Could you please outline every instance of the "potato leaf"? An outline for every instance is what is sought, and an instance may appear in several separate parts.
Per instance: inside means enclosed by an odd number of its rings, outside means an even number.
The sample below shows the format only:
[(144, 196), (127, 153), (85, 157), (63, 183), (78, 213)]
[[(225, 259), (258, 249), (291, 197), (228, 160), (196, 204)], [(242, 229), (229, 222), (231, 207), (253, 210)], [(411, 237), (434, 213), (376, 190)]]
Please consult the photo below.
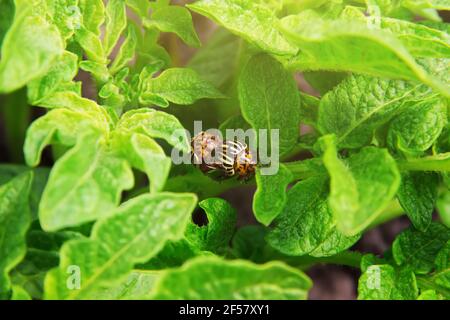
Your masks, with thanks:
[(150, 192), (156, 192), (162, 190), (168, 177), (171, 165), (171, 160), (165, 154), (163, 149), (151, 138), (143, 134), (137, 133), (121, 132), (120, 130), (114, 134), (111, 142), (113, 150), (119, 154), (123, 158), (127, 160), (132, 167), (146, 173), (150, 181)]
[(104, 51), (107, 56), (111, 53), (113, 49), (120, 37), (123, 31), (126, 27), (127, 22), (126, 13), (126, 6), (124, 0), (112, 0), (107, 3), (105, 11), (106, 15), (105, 30), (105, 35), (103, 39), (103, 43)]
[(63, 41), (57, 28), (48, 22), (42, 17), (33, 12), (34, 6), (33, 1), (18, 1), (15, 12), (15, 16), (12, 24), (5, 36), (1, 49), (0, 74), (0, 93), (8, 93), (20, 88), (25, 85), (30, 81), (45, 74), (49, 69), (56, 58), (63, 53)]
[(236, 227), (237, 217), (236, 210), (226, 201), (220, 198), (210, 198), (200, 202), (199, 205), (202, 210), (206, 213), (207, 225), (203, 226), (198, 226), (192, 222), (188, 224), (186, 232), (186, 239), (200, 250), (222, 253), (225, 251), (234, 233)]
[(284, 18), (282, 22), (282, 31), (297, 45), (301, 52), (292, 64), (293, 68), (300, 70), (321, 70), (348, 71), (382, 77), (407, 80), (419, 81), (433, 88), (438, 92), (449, 98), (450, 92), (447, 85), (428, 73), (395, 37), (386, 32), (370, 29), (362, 23), (354, 21), (339, 20), (331, 21), (320, 19), (309, 19), (299, 15)]
[[(273, 58), (267, 55), (261, 54), (252, 57), (242, 71), (239, 81), (239, 98), (241, 105), (242, 114), (246, 121), (256, 130), (263, 129), (268, 130), (268, 137), (270, 137), (272, 129), (279, 130), (279, 151), (281, 155), (292, 149), (300, 133), (299, 127), (300, 121), (300, 100), (296, 84), (292, 74), (285, 70), (282, 65)], [(283, 113), (278, 111), (283, 109)], [(267, 149), (270, 150), (270, 144)]]
[(44, 230), (52, 231), (71, 226), (75, 226), (107, 216), (111, 215), (115, 208), (119, 205), (122, 191), (129, 189), (133, 186), (134, 180), (132, 172), (128, 162), (111, 154), (105, 147), (105, 142), (98, 136), (89, 134), (80, 138), (75, 146), (57, 161), (50, 175), (48, 183), (42, 197), (39, 210), (39, 219)]
[(366, 271), (362, 275), (359, 280), (358, 291), (358, 299), (363, 300), (411, 300), (416, 299), (418, 295), (418, 291), (415, 277), (412, 271), (408, 269), (396, 269), (389, 265), (373, 265), (368, 267)]
[(226, 84), (232, 82), (233, 78), (236, 74), (239, 62), (242, 43), (242, 40), (232, 34), (225, 29), (219, 28), (212, 36), (205, 45), (200, 48), (190, 62), (189, 61), (188, 67), (194, 70), (204, 79), (208, 81), (216, 87), (221, 88)]
[(416, 99), (418, 100), (428, 95), (420, 89), (422, 88), (403, 81), (389, 80), (363, 76), (350, 76), (335, 88), (323, 97), (320, 102), (318, 121), (319, 129), (324, 133), (334, 133), (337, 137), (337, 142), (340, 147), (347, 148), (358, 148), (370, 143), (373, 137), (375, 129), (386, 123), (393, 118), (396, 113), (408, 107), (407, 101)]
[(252, 1), (232, 0), (202, 0), (188, 5), (188, 8), (209, 18), (226, 28), (233, 33), (258, 46), (265, 51), (278, 55), (292, 55), (297, 52), (296, 48), (289, 43), (276, 28), (272, 27), (277, 24), (277, 19), (272, 10)]
[(220, 99), (225, 97), (219, 91), (206, 81), (200, 78), (196, 72), (190, 69), (184, 68), (172, 68), (163, 72), (159, 77), (146, 79), (144, 86), (144, 90), (141, 96), (142, 101), (149, 101), (161, 107), (168, 107), (170, 102), (181, 105), (190, 105), (201, 99)]
[(156, 28), (163, 32), (173, 32), (183, 40), (187, 44), (193, 47), (200, 47), (201, 44), (194, 27), (190, 12), (186, 8), (179, 6), (167, 6), (156, 9), (152, 12), (151, 19), (144, 20), (144, 26), (148, 28)]
[(356, 242), (359, 238), (358, 234), (350, 237), (346, 237), (336, 229), (336, 221), (333, 216), (333, 214), (327, 203), (327, 179), (321, 176), (302, 181), (298, 183), (288, 191), (286, 205), (281, 213), (274, 221), (274, 227), (267, 236), (267, 240), (271, 246), (285, 254), (298, 256), (309, 254), (316, 256), (327, 256), (335, 254), (346, 249)]
[(259, 169), (256, 173), (257, 190), (254, 196), (253, 203), (253, 209), (256, 219), (261, 223), (267, 226), (282, 212), (287, 200), (286, 191), (288, 184), (292, 182), (293, 178), (291, 171), (287, 169), (284, 165), (280, 165), (279, 172), (275, 175), (262, 175)]
[(415, 228), (422, 231), (426, 231), (432, 220), (432, 216), (438, 195), (439, 177), (435, 172), (411, 172), (402, 174), (402, 181), (397, 196), (401, 205), (411, 220)]
[(128, 112), (123, 115), (117, 125), (117, 129), (139, 133), (146, 135), (153, 138), (160, 138), (164, 139), (173, 146), (186, 152), (190, 152), (190, 142), (183, 127), (177, 118), (170, 114), (152, 109), (143, 108), (141, 109), (133, 110)]
[(207, 299), (230, 300), (240, 300), (247, 299), (252, 300), (289, 299), (306, 299), (307, 293), (311, 286), (310, 279), (300, 271), (291, 268), (279, 262), (274, 262), (264, 265), (258, 265), (241, 260), (229, 261), (211, 257), (202, 257), (190, 261), (181, 268), (166, 271), (157, 281), (152, 298), (157, 299)]
[(0, 187), (0, 257), (0, 299), (7, 299), (10, 293), (11, 287), (11, 281), (9, 275), (10, 271), (25, 257), (26, 250), (25, 236), (31, 221), (31, 217), (28, 198), (32, 182), (33, 176), (31, 172), (27, 172), (17, 177)]
[(133, 24), (129, 24), (127, 30), (124, 42), (121, 46), (118, 53), (108, 71), (113, 75), (120, 71), (124, 67), (133, 59), (137, 45), (137, 33), (140, 32)]
[[(88, 299), (96, 296), (99, 291), (112, 287), (126, 277), (132, 270), (134, 264), (145, 262), (161, 250), (166, 241), (178, 239), (182, 237), (191, 213), (196, 203), (196, 197), (191, 194), (181, 194), (162, 193), (155, 195), (143, 195), (127, 202), (117, 209), (111, 217), (103, 219), (96, 223), (89, 239), (72, 240), (64, 244), (61, 250), (61, 259), (60, 266), (49, 273), (45, 279), (46, 299)], [(79, 267), (80, 288), (68, 286), (70, 274), (66, 273), (72, 265)], [(71, 277), (77, 276), (75, 272)]]
[(394, 259), (398, 265), (403, 265), (408, 266), (415, 272), (421, 274), (425, 274), (429, 272), (433, 269), (435, 260), (439, 252), (446, 244), (450, 239), (450, 230), (441, 224), (434, 221), (429, 227), (426, 232), (424, 232), (410, 228), (399, 235), (395, 240), (392, 247)]
[(83, 17), (83, 23), (86, 29), (95, 34), (100, 36), (100, 26), (104, 23), (105, 17), (105, 8), (104, 4), (102, 0), (79, 0), (79, 7)]
[(41, 77), (30, 82), (27, 87), (28, 101), (34, 105), (40, 105), (41, 101), (49, 98), (54, 92), (63, 90), (61, 88), (71, 82), (78, 72), (78, 57), (74, 54), (65, 50), (64, 53), (56, 60), (54, 62), (52, 66), (45, 76)]
[(67, 146), (72, 146), (76, 144), (78, 137), (87, 131), (91, 130), (95, 131), (95, 122), (88, 116), (82, 113), (73, 111), (66, 109), (55, 109), (44, 116), (36, 120), (28, 129), (24, 147), (25, 158), (28, 165), (33, 166), (37, 166), (40, 161), (42, 153), (45, 147), (51, 144), (61, 144)]
[(387, 138), (388, 144), (393, 150), (397, 150), (410, 155), (419, 155), (430, 148), (436, 141), (440, 135), (444, 127), (447, 123), (447, 106), (439, 99), (429, 99), (411, 106), (393, 120), (390, 124)]
[(369, 147), (363, 148), (360, 152), (353, 155), (344, 162), (337, 157), (336, 150), (331, 141), (324, 141), (326, 144), (324, 158), (325, 165), (331, 178), (331, 188), (329, 202), (339, 230), (347, 235), (356, 235), (370, 225), (395, 196), (400, 184), (400, 174), (394, 159), (389, 154), (386, 150), (373, 147)]
[(448, 241), (444, 247), (440, 250), (436, 258), (435, 263), (435, 272), (433, 278), (436, 284), (445, 288), (450, 289), (450, 241)]

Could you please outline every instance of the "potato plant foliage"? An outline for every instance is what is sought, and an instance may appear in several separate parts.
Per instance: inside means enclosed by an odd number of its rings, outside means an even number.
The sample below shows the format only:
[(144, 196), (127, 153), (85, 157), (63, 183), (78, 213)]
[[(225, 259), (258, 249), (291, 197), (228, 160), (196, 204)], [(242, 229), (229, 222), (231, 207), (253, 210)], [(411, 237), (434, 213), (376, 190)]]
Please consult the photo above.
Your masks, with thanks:
[[(197, 0), (184, 5), (166, 0), (0, 0), (0, 80), (3, 158), (0, 167), (0, 299), (306, 299), (313, 283), (306, 273), (311, 265), (323, 263), (347, 265), (360, 270), (357, 299), (450, 299), (450, 127), (448, 110), (450, 94), (450, 28), (441, 18), (450, 8), (449, 0)], [(260, 166), (249, 184), (257, 188), (251, 201), (256, 224), (236, 227), (243, 211), (220, 197), (226, 191), (239, 193), (243, 183), (234, 179), (215, 181), (190, 164), (174, 165), (170, 156), (173, 148), (189, 153), (191, 147), (188, 133), (174, 138), (174, 132), (192, 131), (193, 120), (202, 120), (204, 128), (237, 129), (279, 129), (279, 171), (274, 175), (263, 175)], [(410, 227), (397, 235), (390, 248), (382, 256), (352, 248), (366, 232), (403, 214), (410, 218)], [(200, 40), (191, 13), (211, 24), (212, 35)], [(203, 212), (207, 222), (203, 227), (194, 223), (193, 214)], [(309, 95), (296, 81), (301, 77), (310, 85)], [(186, 62), (183, 52), (195, 47), (193, 56)]]

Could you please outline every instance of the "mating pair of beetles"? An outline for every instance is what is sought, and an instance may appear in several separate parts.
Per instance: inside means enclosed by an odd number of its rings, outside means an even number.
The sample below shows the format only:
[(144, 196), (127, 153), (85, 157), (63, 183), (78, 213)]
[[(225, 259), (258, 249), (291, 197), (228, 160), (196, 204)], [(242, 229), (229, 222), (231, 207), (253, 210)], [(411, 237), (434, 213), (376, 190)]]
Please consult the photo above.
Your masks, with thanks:
[(222, 140), (219, 136), (202, 131), (192, 139), (191, 144), (192, 162), (204, 173), (218, 180), (236, 177), (240, 180), (247, 181), (254, 176), (257, 164), (256, 158), (245, 143), (238, 141)]

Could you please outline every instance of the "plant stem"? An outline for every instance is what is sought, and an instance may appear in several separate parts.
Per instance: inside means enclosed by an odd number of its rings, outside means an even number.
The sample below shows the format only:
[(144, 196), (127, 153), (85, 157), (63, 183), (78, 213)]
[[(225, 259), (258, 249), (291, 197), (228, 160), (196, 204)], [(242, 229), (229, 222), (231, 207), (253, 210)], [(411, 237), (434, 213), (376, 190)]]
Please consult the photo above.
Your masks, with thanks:
[(312, 266), (318, 264), (330, 264), (346, 266), (359, 269), (361, 261), (363, 254), (355, 251), (344, 251), (329, 257), (315, 257), (309, 256), (293, 257), (285, 262), (291, 265), (301, 269), (307, 269)]
[(434, 291), (442, 293), (446, 296), (450, 296), (450, 290), (447, 289), (436, 284), (432, 281), (430, 281), (429, 277), (425, 276), (417, 275), (416, 276), (417, 283), (420, 288), (427, 289), (436, 290)]
[(330, 257), (317, 258), (316, 261), (319, 263), (333, 264), (347, 266), (360, 269), (360, 265), (363, 254), (359, 252), (353, 251), (344, 251), (342, 252)]
[(291, 171), (294, 177), (294, 180), (301, 180), (309, 178), (318, 175), (320, 172), (318, 165), (317, 159), (308, 159), (310, 160), (297, 161), (293, 162), (283, 163), (283, 165)]
[(401, 206), (397, 200), (392, 200), (391, 202), (386, 209), (384, 209), (382, 213), (372, 222), (368, 228), (368, 229), (372, 229), (380, 225), (390, 221), (401, 216), (405, 214), (404, 210)]
[(399, 162), (398, 164), (401, 170), (414, 171), (439, 171), (437, 172), (446, 171), (450, 171), (450, 153), (446, 153), (417, 159), (410, 159)]

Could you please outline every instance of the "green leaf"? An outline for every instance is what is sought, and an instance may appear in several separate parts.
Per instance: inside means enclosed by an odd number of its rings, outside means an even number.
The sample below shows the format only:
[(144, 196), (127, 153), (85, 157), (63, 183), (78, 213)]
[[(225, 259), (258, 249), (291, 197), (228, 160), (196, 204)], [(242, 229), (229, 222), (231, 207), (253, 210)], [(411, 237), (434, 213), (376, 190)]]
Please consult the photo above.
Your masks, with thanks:
[(422, 292), (421, 293), (417, 299), (418, 300), (440, 300), (440, 298), (436, 291), (432, 290), (426, 290)]
[(394, 34), (397, 37), (413, 56), (418, 57), (449, 58), (450, 54), (450, 37), (447, 33), (419, 24), (406, 21), (388, 18), (381, 18), (381, 28), (388, 30)]
[(44, 100), (50, 96), (56, 91), (58, 91), (61, 85), (71, 82), (78, 72), (78, 57), (74, 54), (65, 50), (64, 53), (56, 60), (48, 71), (45, 76), (32, 80), (27, 87), (28, 102), (34, 105), (39, 105), (41, 100)]
[(373, 265), (368, 267), (366, 271), (362, 275), (359, 280), (358, 291), (358, 299), (363, 300), (413, 300), (417, 298), (418, 294), (418, 290), (414, 273), (408, 269), (396, 269), (389, 265)]
[(90, 117), (82, 113), (64, 109), (56, 109), (37, 119), (28, 129), (24, 146), (24, 150), (26, 162), (29, 166), (37, 166), (40, 161), (42, 153), (45, 147), (51, 144), (61, 144), (67, 146), (71, 146), (75, 145), (78, 137), (91, 128), (95, 128), (95, 124)]
[(401, 205), (412, 222), (415, 228), (421, 231), (426, 231), (432, 220), (432, 216), (438, 195), (439, 177), (436, 173), (430, 172), (407, 172), (402, 174), (402, 181), (397, 196)]
[(10, 27), (14, 19), (14, 15), (15, 9), (14, 0), (4, 0), (0, 2), (0, 47), (1, 47), (4, 37), (6, 33)]
[(450, 92), (447, 86), (431, 75), (421, 66), (416, 61), (401, 43), (393, 36), (385, 31), (370, 29), (362, 23), (354, 21), (313, 19), (299, 15), (284, 18), (281, 25), (284, 33), (297, 45), (301, 52), (291, 64), (293, 68), (300, 70), (321, 70), (348, 71), (382, 77), (407, 80), (420, 81), (449, 98)]
[(219, 91), (206, 81), (200, 78), (196, 72), (190, 69), (182, 68), (173, 68), (164, 71), (159, 77), (146, 79), (144, 86), (144, 91), (141, 97), (145, 100), (153, 98), (156, 99), (154, 103), (161, 107), (167, 107), (170, 102), (181, 105), (190, 105), (198, 100), (207, 98), (210, 99), (220, 99), (224, 97)]
[(169, 54), (163, 46), (158, 43), (160, 32), (154, 29), (149, 29), (151, 30), (146, 30), (145, 35), (140, 32), (138, 34), (138, 42), (137, 49), (136, 62), (135, 66), (138, 71), (140, 68), (144, 68), (149, 63), (154, 63), (158, 61), (163, 63), (162, 67), (169, 67), (171, 64), (171, 58)]
[(42, 197), (39, 210), (39, 218), (44, 231), (54, 231), (66, 227), (79, 225), (86, 222), (110, 215), (120, 202), (122, 190), (130, 189), (134, 183), (133, 175), (131, 169), (126, 161), (115, 156), (106, 149), (105, 142), (96, 135), (90, 134), (80, 137), (75, 147), (69, 151), (57, 161), (51, 172), (48, 183)]
[(222, 133), (225, 138), (226, 136), (226, 132), (229, 128), (230, 129), (234, 130), (241, 129), (245, 131), (252, 128), (251, 127), (240, 114), (229, 118), (224, 121), (219, 127), (219, 129)]
[(203, 255), (213, 255), (213, 253), (199, 250), (199, 248), (192, 244), (186, 239), (175, 241), (171, 241), (167, 242), (163, 249), (155, 256), (147, 262), (136, 266), (138, 269), (151, 270), (160, 270), (169, 268), (173, 268), (182, 266), (185, 262), (196, 257)]
[(102, 97), (102, 102), (107, 110), (113, 114), (112, 117), (117, 117), (117, 115), (122, 113), (124, 107), (128, 100), (126, 96), (122, 93), (120, 88), (113, 82), (115, 81), (110, 81), (103, 86), (98, 94), (101, 99)]
[(149, 296), (154, 286), (156, 281), (159, 277), (159, 273), (154, 271), (140, 270), (133, 270), (124, 281), (117, 286), (112, 288), (101, 290), (92, 297), (93, 300), (138, 300)]
[(405, 231), (398, 236), (395, 240), (392, 247), (394, 259), (398, 265), (405, 265), (410, 267), (416, 273), (425, 274), (429, 272), (433, 269), (435, 260), (438, 253), (450, 239), (450, 230), (441, 224), (435, 222), (431, 223), (426, 233), (412, 228)]
[(82, 235), (76, 232), (67, 231), (52, 233), (47, 233), (37, 229), (31, 229), (27, 235), (27, 252), (25, 257), (19, 265), (13, 270), (12, 277), (13, 284), (19, 285), (29, 292), (33, 299), (43, 300), (43, 294), (44, 279), (46, 274), (49, 270), (58, 266), (59, 262), (59, 251), (63, 242), (78, 238), (83, 238)]
[(44, 18), (33, 14), (33, 3), (30, 1), (22, 1), (16, 7), (14, 21), (4, 38), (1, 50), (0, 73), (0, 93), (8, 93), (20, 88), (35, 78), (42, 76), (47, 72), (56, 58), (63, 53), (63, 42), (57, 28), (53, 25), (49, 24)]
[(387, 139), (389, 146), (394, 150), (399, 150), (405, 153), (413, 155), (418, 155), (429, 149), (433, 145), (440, 135), (447, 122), (447, 106), (439, 99), (431, 99), (417, 104), (410, 107), (394, 119), (390, 124)]
[(150, 181), (150, 191), (153, 193), (162, 190), (168, 177), (171, 165), (171, 159), (166, 156), (163, 149), (152, 139), (145, 135), (138, 133), (119, 132), (120, 130), (114, 133), (111, 144), (114, 151), (115, 150), (120, 156), (128, 161), (132, 167), (146, 173)]
[(439, 197), (436, 202), (436, 208), (438, 212), (443, 224), (449, 228), (450, 228), (450, 193), (447, 189), (446, 191), (442, 193)]
[(131, 110), (123, 115), (117, 125), (117, 130), (121, 130), (139, 133), (146, 135), (153, 138), (161, 138), (165, 140), (173, 146), (178, 149), (186, 152), (190, 152), (191, 148), (189, 139), (184, 128), (176, 117), (167, 113), (147, 108), (140, 108), (142, 109)]
[(148, 0), (126, 0), (126, 4), (136, 12), (141, 18), (145, 18), (148, 16), (151, 4)]
[(429, 21), (424, 20), (419, 22), (417, 22), (421, 25), (423, 25), (430, 28), (442, 31), (448, 34), (450, 34), (450, 25), (447, 23), (443, 22)]
[(38, 212), (38, 208), (41, 198), (44, 189), (48, 179), (50, 169), (42, 167), (38, 168), (30, 169), (29, 167), (20, 165), (10, 165), (0, 165), (0, 185), (5, 184), (14, 178), (21, 174), (32, 171), (33, 173), (33, 180), (29, 200), (32, 217), (33, 220), (37, 219)]
[(300, 93), (301, 100), (300, 103), (300, 115), (301, 123), (311, 125), (309, 126), (317, 127), (317, 124), (319, 108), (320, 100), (317, 98), (313, 96), (308, 95), (304, 93)]
[(369, 147), (363, 148), (360, 152), (353, 155), (344, 162), (338, 158), (335, 146), (330, 138), (326, 138), (321, 140), (325, 146), (325, 152), (323, 158), (324, 163), (331, 178), (329, 203), (337, 222), (338, 229), (347, 235), (354, 235), (362, 231), (379, 216), (395, 195), (399, 187), (401, 178), (395, 161), (386, 150), (373, 147)]
[[(99, 221), (95, 225), (90, 238), (66, 242), (61, 249), (61, 262), (59, 268), (52, 271), (47, 275), (45, 282), (45, 299), (88, 299), (94, 297), (99, 290), (111, 287), (122, 280), (131, 272), (134, 264), (145, 262), (161, 250), (166, 241), (180, 239), (183, 235), (191, 213), (195, 206), (196, 198), (194, 194), (179, 194), (162, 193), (154, 195), (144, 195), (130, 200), (117, 209), (111, 217)], [(82, 277), (79, 290), (70, 290), (67, 285), (67, 271), (69, 266), (78, 266)]]
[(126, 9), (125, 0), (109, 0), (106, 6), (106, 20), (105, 35), (103, 39), (103, 45), (106, 56), (109, 56), (117, 43), (121, 35), (127, 24)]
[[(319, 129), (324, 133), (335, 133), (338, 138), (338, 144), (345, 148), (358, 148), (371, 142), (375, 130), (389, 121), (398, 113), (420, 101), (428, 101), (434, 95), (428, 88), (422, 85), (416, 86), (408, 82), (358, 76), (350, 76), (332, 91), (325, 95), (320, 104), (319, 115)], [(442, 77), (448, 73), (448, 64), (443, 60), (428, 60), (423, 62), (434, 75)], [(366, 91), (372, 94), (365, 95)]]
[(58, 253), (62, 245), (66, 242), (72, 239), (83, 238), (85, 237), (82, 234), (76, 231), (62, 231), (49, 233), (35, 227), (27, 233), (27, 241), (28, 249), (31, 250), (32, 249), (44, 251)]
[[(13, 286), (19, 286), (26, 290), (26, 291), (32, 299), (41, 300), (43, 297), (43, 280), (46, 273), (40, 273), (32, 275), (23, 275), (15, 270), (14, 270), (11, 275)], [(44, 255), (39, 258), (43, 259)]]
[(232, 82), (238, 68), (242, 44), (242, 40), (230, 33), (225, 29), (219, 28), (211, 37), (206, 44), (199, 49), (188, 65), (188, 67), (194, 70), (204, 79), (208, 81), (216, 87), (221, 88), (225, 85)]
[(141, 32), (132, 24), (129, 24), (127, 30), (124, 41), (119, 50), (112, 64), (109, 69), (110, 73), (113, 75), (115, 74), (128, 64), (134, 57), (135, 51), (137, 44), (137, 32)]
[(10, 271), (22, 260), (25, 255), (26, 250), (25, 235), (31, 221), (28, 198), (31, 186), (33, 175), (29, 172), (21, 175), (0, 187), (0, 283), (0, 298), (7, 298), (11, 289), (11, 282), (9, 276)]
[(287, 187), (293, 180), (293, 176), (290, 170), (287, 169), (284, 165), (280, 164), (279, 172), (275, 175), (262, 175), (260, 170), (257, 168), (256, 175), (257, 190), (253, 199), (253, 211), (256, 218), (259, 222), (267, 226), (282, 212), (287, 200), (286, 191)]
[(78, 43), (83, 49), (88, 59), (94, 62), (105, 65), (108, 61), (101, 41), (97, 34), (87, 29), (83, 25), (77, 29), (75, 34), (75, 38)]
[(174, 33), (182, 39), (187, 45), (194, 47), (200, 47), (201, 43), (195, 30), (190, 12), (186, 8), (179, 6), (169, 6), (165, 7), (159, 8), (152, 13), (151, 18), (144, 20), (144, 26), (147, 28), (155, 28), (163, 32), (170, 32)]
[[(362, 12), (358, 11), (358, 16), (350, 16), (346, 18), (361, 20), (369, 27), (375, 27), (389, 32), (397, 38), (414, 57), (423, 57), (446, 58), (450, 52), (450, 36), (445, 32), (428, 26), (399, 19), (384, 17), (378, 17), (375, 23), (372, 17), (366, 17)], [(345, 9), (343, 15), (345, 18), (345, 14), (353, 10)]]
[(170, 5), (171, 0), (155, 0), (150, 3), (150, 8), (153, 10), (158, 10), (158, 9), (166, 7)]
[(327, 237), (312, 251), (309, 254), (310, 256), (315, 257), (330, 257), (338, 254), (344, 251), (354, 245), (360, 238), (362, 234), (351, 235), (353, 236), (347, 236), (341, 232), (336, 228), (331, 230)]
[(407, 7), (410, 8), (435, 9), (440, 10), (450, 10), (450, 2), (447, 0), (404, 0), (402, 4)]
[(248, 225), (238, 229), (233, 237), (231, 246), (233, 256), (239, 259), (245, 259), (260, 264), (268, 261), (275, 260), (273, 256), (282, 255), (268, 244), (265, 239), (269, 229), (261, 225)]
[(92, 74), (97, 82), (101, 85), (109, 81), (111, 77), (110, 73), (106, 65), (102, 63), (100, 63), (93, 61), (85, 60), (87, 61), (84, 61), (80, 62), (80, 69), (81, 69)]
[(433, 275), (434, 280), (437, 285), (450, 289), (450, 241), (448, 241), (444, 247), (440, 250), (437, 256), (435, 261), (436, 269)]
[(388, 80), (363, 76), (352, 76), (347, 78), (333, 90), (324, 96), (320, 103), (318, 122), (318, 126), (323, 133), (334, 133), (337, 137), (337, 142), (340, 147), (345, 148), (358, 148), (371, 143), (375, 129), (386, 123), (400, 110), (407, 107), (406, 101), (414, 99), (421, 99), (424, 94), (419, 88), (404, 81)]
[(225, 251), (234, 233), (236, 227), (237, 217), (236, 210), (226, 201), (220, 198), (210, 198), (200, 202), (199, 206), (205, 211), (208, 223), (207, 225), (199, 227), (192, 222), (187, 226), (186, 235), (186, 239), (196, 247), (201, 250), (210, 251), (220, 253)]
[(91, 32), (96, 35), (100, 35), (100, 27), (103, 23), (105, 19), (105, 8), (104, 4), (102, 0), (79, 0), (79, 7), (81, 11), (83, 18), (83, 24), (87, 30)]
[[(91, 119), (91, 128), (105, 134), (109, 133), (110, 125), (112, 121), (104, 108), (98, 105), (95, 101), (81, 97), (79, 94), (72, 91), (61, 91), (53, 94), (45, 100), (45, 108), (54, 108), (58, 110), (65, 108), (78, 113), (82, 113), (83, 116)], [(51, 118), (57, 118), (59, 115), (52, 115)], [(51, 125), (46, 128), (51, 131)], [(53, 113), (57, 114), (59, 113), (55, 112)]]
[(351, 170), (345, 162), (339, 159), (337, 150), (336, 148), (334, 136), (327, 135), (321, 138), (318, 143), (322, 144), (323, 154), (323, 162), (330, 176), (330, 194), (328, 200), (330, 206), (335, 213), (338, 220), (343, 220), (346, 218), (338, 216), (342, 213), (353, 214), (359, 209), (359, 195), (356, 181), (352, 174)]
[(33, 300), (25, 289), (19, 286), (15, 285), (13, 285), (12, 289), (12, 293), (11, 300)]
[[(255, 129), (267, 129), (270, 137), (272, 129), (279, 129), (279, 153), (284, 154), (294, 147), (299, 135), (300, 113), (299, 109), (300, 101), (296, 83), (291, 73), (285, 71), (282, 65), (270, 56), (261, 54), (252, 57), (242, 71), (239, 81), (239, 97), (242, 113), (246, 121)], [(267, 149), (270, 150), (270, 144)]]
[(218, 258), (208, 257), (202, 257), (190, 261), (180, 268), (166, 271), (157, 281), (152, 298), (157, 299), (205, 299), (228, 300), (249, 300), (292, 299), (307, 299), (307, 292), (311, 287), (311, 280), (301, 272), (278, 262), (274, 262), (263, 265), (256, 265), (243, 260), (227, 261)]
[(189, 166), (189, 169), (184, 172), (180, 175), (172, 177), (168, 180), (165, 189), (166, 191), (177, 192), (189, 192), (196, 193), (200, 199), (203, 199), (217, 196), (230, 189), (236, 186), (236, 182), (231, 179), (229, 180), (219, 182), (214, 180), (210, 177), (204, 174), (199, 170), (193, 166)]
[(191, 4), (187, 5), (189, 9), (207, 17), (235, 34), (256, 45), (264, 51), (278, 55), (295, 55), (298, 50), (288, 42), (274, 26), (277, 25), (278, 21), (272, 10), (251, 1), (233, 0), (201, 0)]
[(63, 39), (67, 40), (74, 34), (74, 30), (81, 25), (82, 20), (82, 16), (80, 12), (80, 8), (76, 6), (78, 5), (78, 0), (56, 0), (52, 1), (47, 1), (47, 11), (51, 18), (54, 25), (57, 26)]
[(308, 254), (315, 256), (328, 256), (333, 255), (348, 248), (359, 239), (359, 234), (351, 237), (346, 237), (336, 230), (336, 224), (331, 211), (327, 203), (327, 181), (324, 177), (320, 176), (301, 181), (298, 183), (287, 192), (287, 202), (282, 212), (274, 221), (274, 227), (269, 233), (267, 237), (269, 244), (279, 251), (285, 254), (298, 256)]
[(318, 71), (303, 72), (306, 81), (315, 89), (322, 95), (324, 95), (333, 89), (345, 79), (349, 75), (344, 72), (319, 71)]

